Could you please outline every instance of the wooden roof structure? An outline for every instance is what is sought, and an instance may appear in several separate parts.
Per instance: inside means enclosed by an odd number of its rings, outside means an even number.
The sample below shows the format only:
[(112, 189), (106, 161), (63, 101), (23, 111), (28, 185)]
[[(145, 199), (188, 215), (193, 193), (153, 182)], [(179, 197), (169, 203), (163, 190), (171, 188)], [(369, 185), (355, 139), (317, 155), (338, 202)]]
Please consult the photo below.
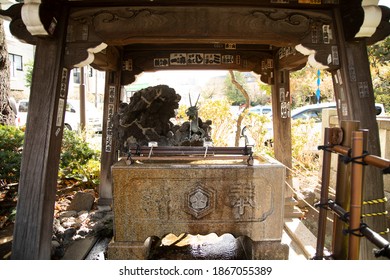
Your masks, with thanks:
[[(136, 75), (145, 71), (157, 71), (169, 69), (230, 69), (242, 71), (253, 71), (261, 75), (261, 80), (272, 85), (272, 99), (276, 158), (287, 166), (291, 168), (291, 131), (289, 83), (289, 72), (301, 68), (308, 62), (315, 67), (329, 71), (332, 75), (340, 120), (359, 120), (362, 128), (369, 128), (369, 152), (380, 155), (378, 128), (376, 123), (373, 91), (366, 49), (367, 45), (380, 41), (390, 34), (389, 19), (390, 9), (376, 5), (379, 1), (343, 0), (242, 0), (238, 1), (186, 0), (27, 0), (12, 6), (7, 10), (0, 10), (0, 15), (11, 21), (10, 30), (14, 36), (25, 42), (36, 45), (36, 53), (30, 99), (30, 105), (19, 186), (19, 195), (12, 259), (49, 259), (58, 166), (70, 69), (90, 64), (97, 69), (106, 71), (106, 83), (103, 133), (100, 202), (109, 204), (112, 199), (110, 167), (116, 160), (116, 140), (113, 136), (111, 119), (119, 104), (121, 87), (134, 81)], [(383, 197), (383, 176), (373, 169), (366, 173), (366, 195), (370, 198)], [(384, 221), (374, 220), (373, 228), (383, 226)]]

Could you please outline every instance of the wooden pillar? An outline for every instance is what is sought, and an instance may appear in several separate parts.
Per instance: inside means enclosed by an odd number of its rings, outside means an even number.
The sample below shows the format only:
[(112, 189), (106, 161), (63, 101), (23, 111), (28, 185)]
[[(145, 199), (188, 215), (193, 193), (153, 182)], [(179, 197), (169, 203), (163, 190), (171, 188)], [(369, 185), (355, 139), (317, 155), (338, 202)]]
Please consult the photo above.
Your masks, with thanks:
[[(292, 187), (292, 175), (290, 170), (292, 167), (292, 153), (291, 130), (291, 104), (289, 82), (289, 70), (278, 70), (276, 67), (275, 73), (274, 84), (272, 87), (272, 103), (273, 117), (274, 145), (275, 158), (289, 168), (286, 171), (286, 182)], [(292, 213), (292, 190), (286, 185), (285, 193), (286, 209), (285, 217)]]
[[(348, 42), (345, 40), (341, 17), (339, 10), (335, 10), (335, 21), (336, 21), (340, 62), (340, 69), (331, 71), (333, 77), (336, 99), (338, 106), (338, 115), (340, 121), (347, 120), (355, 120), (360, 122), (360, 128), (369, 130), (368, 137), (368, 146), (367, 150), (371, 154), (380, 156), (379, 130), (376, 119), (375, 106), (375, 101), (368, 59), (366, 43), (364, 39), (357, 39)], [(383, 175), (380, 169), (366, 165), (363, 192), (363, 200), (380, 199), (384, 197), (384, 192)], [(384, 215), (368, 217), (363, 219), (374, 231), (381, 232), (386, 231), (386, 219)], [(361, 252), (361, 259), (375, 259), (374, 254), (372, 252), (375, 246), (362, 237)], [(362, 212), (381, 213), (385, 211), (385, 206), (383, 203), (364, 208)]]
[(111, 167), (118, 159), (117, 146), (118, 148), (117, 140), (114, 134), (113, 127), (114, 129), (114, 115), (117, 111), (120, 102), (121, 86), (120, 80), (121, 80), (121, 71), (106, 71), (106, 82), (104, 98), (103, 127), (102, 141), (101, 160), (100, 182), (99, 191), (99, 205), (111, 205), (112, 199), (112, 186)]
[(12, 259), (22, 259), (26, 260), (41, 259), (51, 259), (51, 242), (53, 227), (53, 221), (61, 143), (62, 142), (63, 128), (69, 76), (69, 70), (63, 67), (63, 57), (66, 33), (67, 10), (64, 9), (58, 19), (55, 36), (49, 39), (38, 39), (36, 50), (29, 105), (29, 111), (24, 143), (18, 194), (17, 212), (13, 240)]

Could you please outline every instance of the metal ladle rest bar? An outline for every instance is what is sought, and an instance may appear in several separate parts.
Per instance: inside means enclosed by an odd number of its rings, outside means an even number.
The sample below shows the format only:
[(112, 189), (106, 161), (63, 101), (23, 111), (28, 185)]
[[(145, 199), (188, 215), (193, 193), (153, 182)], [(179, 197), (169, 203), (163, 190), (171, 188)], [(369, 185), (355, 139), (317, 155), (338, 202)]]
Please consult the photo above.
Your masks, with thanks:
[(204, 147), (198, 146), (162, 146), (158, 147), (137, 146), (129, 148), (128, 159), (132, 163), (136, 160), (144, 161), (147, 160), (176, 160), (180, 161), (197, 160), (245, 160), (249, 166), (252, 166), (254, 158), (253, 155), (252, 146), (238, 147), (216, 147), (208, 146)]

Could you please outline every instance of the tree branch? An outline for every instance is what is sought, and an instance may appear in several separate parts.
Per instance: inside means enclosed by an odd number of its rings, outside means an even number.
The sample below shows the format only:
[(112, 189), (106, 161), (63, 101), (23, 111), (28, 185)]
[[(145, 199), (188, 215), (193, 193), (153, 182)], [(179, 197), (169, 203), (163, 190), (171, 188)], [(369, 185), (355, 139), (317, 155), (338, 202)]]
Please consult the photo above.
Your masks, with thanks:
[(239, 146), (239, 142), (241, 135), (241, 125), (244, 118), (246, 114), (246, 112), (250, 105), (250, 99), (249, 95), (242, 85), (236, 81), (235, 76), (233, 70), (229, 70), (230, 75), (232, 83), (233, 84), (237, 87), (238, 90), (242, 93), (245, 98), (246, 102), (245, 103), (244, 109), (239, 115), (237, 120), (235, 140), (235, 145), (236, 147)]

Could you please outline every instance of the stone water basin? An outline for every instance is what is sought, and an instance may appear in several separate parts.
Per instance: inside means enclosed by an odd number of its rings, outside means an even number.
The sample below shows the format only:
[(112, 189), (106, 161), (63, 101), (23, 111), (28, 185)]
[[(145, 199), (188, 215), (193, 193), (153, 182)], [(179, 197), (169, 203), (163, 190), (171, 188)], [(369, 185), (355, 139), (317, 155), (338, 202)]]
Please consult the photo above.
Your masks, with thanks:
[(112, 167), (113, 187), (114, 237), (108, 249), (108, 259), (146, 259), (150, 254), (150, 249), (157, 245), (164, 246), (161, 239), (172, 234), (178, 236), (184, 233), (197, 236), (213, 235), (219, 237), (229, 234), (237, 238), (243, 238), (250, 241), (252, 250), (249, 256), (253, 259), (283, 259), (288, 257), (288, 248), (281, 243), (283, 223), (285, 168), (282, 164), (271, 158), (256, 157), (252, 166), (248, 166), (244, 160), (215, 160), (161, 161), (146, 160), (128, 165), (123, 159)]

